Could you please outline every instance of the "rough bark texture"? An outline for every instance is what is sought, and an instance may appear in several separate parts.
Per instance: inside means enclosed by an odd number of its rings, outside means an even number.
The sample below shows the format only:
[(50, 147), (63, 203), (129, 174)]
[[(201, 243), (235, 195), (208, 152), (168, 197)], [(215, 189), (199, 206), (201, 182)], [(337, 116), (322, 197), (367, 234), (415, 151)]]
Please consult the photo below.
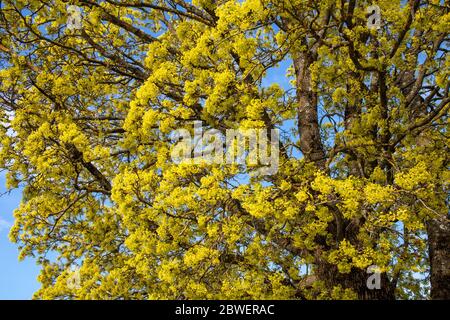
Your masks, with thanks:
[(339, 273), (336, 266), (330, 264), (324, 263), (320, 265), (317, 271), (318, 278), (326, 282), (325, 283), (327, 287), (332, 288), (339, 285), (343, 288), (350, 288), (355, 292), (360, 300), (394, 300), (395, 298), (394, 292), (396, 286), (392, 285), (385, 273), (380, 273), (380, 288), (369, 289), (367, 285), (367, 280), (372, 274), (360, 269), (353, 268), (349, 273)]
[(440, 220), (434, 219), (429, 221), (427, 225), (429, 250), (431, 287), (431, 299), (443, 299), (447, 300), (450, 299), (450, 222), (449, 218)]
[[(310, 66), (315, 61), (316, 55), (314, 48), (307, 53), (299, 54), (294, 60), (294, 66), (296, 74), (297, 98), (299, 104), (298, 109), (298, 121), (300, 138), (299, 145), (306, 161), (314, 162), (319, 169), (326, 170), (326, 156), (321, 139), (317, 108), (318, 100), (317, 95), (312, 88)], [(365, 300), (373, 300), (371, 299), (384, 300), (395, 299), (395, 285), (392, 284), (384, 273), (380, 275), (381, 281), (380, 289), (369, 289), (367, 285), (367, 280), (371, 274), (367, 273), (366, 270), (356, 269), (352, 269), (350, 273), (346, 274), (340, 273), (335, 265), (330, 264), (319, 259), (315, 262), (316, 268), (316, 275), (318, 279), (324, 282), (328, 289), (332, 289), (337, 286), (351, 289), (358, 295), (358, 299)], [(343, 219), (339, 210), (336, 206), (335, 208), (330, 208), (334, 213), (335, 217), (335, 221), (331, 222), (329, 228), (335, 231), (337, 243), (344, 237), (356, 238), (354, 234), (350, 235), (344, 235)], [(355, 157), (351, 174), (358, 175), (362, 174), (358, 169), (357, 161)], [(348, 125), (351, 121), (350, 118), (352, 118), (358, 110), (354, 107), (348, 114)]]
[(319, 168), (324, 169), (325, 165), (325, 155), (321, 141), (317, 110), (317, 95), (313, 90), (311, 84), (311, 73), (309, 68), (314, 60), (313, 55), (315, 54), (305, 54), (300, 55), (294, 60), (294, 64), (296, 75), (297, 94), (298, 106), (298, 122), (300, 138), (299, 145), (302, 152), (306, 160), (309, 161), (315, 162)]

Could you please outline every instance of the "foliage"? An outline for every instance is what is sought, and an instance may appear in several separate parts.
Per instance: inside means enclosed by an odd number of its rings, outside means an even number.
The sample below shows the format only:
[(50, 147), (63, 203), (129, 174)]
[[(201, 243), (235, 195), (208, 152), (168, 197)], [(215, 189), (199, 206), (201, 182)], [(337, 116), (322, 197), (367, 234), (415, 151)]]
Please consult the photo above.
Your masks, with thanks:
[[(362, 297), (355, 287), (323, 276), (323, 268), (334, 270), (337, 275), (352, 274), (358, 270), (365, 274), (369, 265), (377, 265), (388, 278), (399, 298), (426, 298), (422, 283), (428, 273), (426, 221), (447, 215), (448, 155), (449, 58), (447, 54), (450, 9), (437, 0), (403, 1), (381, 0), (382, 29), (373, 31), (366, 26), (368, 1), (246, 0), (216, 0), (76, 1), (2, 0), (0, 21), (1, 92), (0, 125), (0, 168), (7, 170), (8, 188), (23, 187), (23, 200), (14, 213), (15, 222), (9, 237), (20, 245), (20, 257), (35, 256), (43, 267), (39, 279), (43, 285), (34, 298), (118, 299), (205, 299), (334, 299)], [(249, 177), (250, 168), (244, 165), (172, 163), (170, 155), (174, 145), (170, 133), (181, 128), (192, 131), (192, 120), (203, 120), (204, 126), (220, 130), (256, 127), (286, 130), (282, 140), (279, 171), (273, 176)], [(302, 96), (315, 97), (323, 158), (316, 160), (300, 140), (303, 127)], [(68, 3), (79, 6), (83, 12), (83, 29), (65, 30)], [(80, 265), (81, 285), (75, 289), (67, 285), (71, 266)], [(271, 71), (291, 81), (289, 86), (264, 81)], [(308, 77), (307, 88), (298, 83)]]

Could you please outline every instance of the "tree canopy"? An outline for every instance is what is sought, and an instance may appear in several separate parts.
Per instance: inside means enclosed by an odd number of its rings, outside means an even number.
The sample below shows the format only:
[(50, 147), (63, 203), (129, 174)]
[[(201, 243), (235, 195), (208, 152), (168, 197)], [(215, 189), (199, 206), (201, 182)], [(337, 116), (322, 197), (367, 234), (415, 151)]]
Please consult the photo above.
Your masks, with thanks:
[[(0, 168), (7, 172), (7, 188), (23, 188), (23, 196), (9, 237), (20, 246), (20, 257), (34, 256), (41, 265), (39, 299), (419, 299), (430, 298), (450, 298), (450, 226), (448, 214), (449, 152), (448, 124), (450, 60), (448, 56), (450, 9), (448, 2), (437, 0), (382, 1), (336, 0), (122, 0), (4, 0), (0, 4)], [(171, 133), (182, 128), (192, 133), (194, 120), (223, 133), (231, 129), (280, 129), (279, 170), (271, 175), (251, 175), (254, 168), (246, 163), (174, 162), (170, 156), (176, 145)], [(367, 287), (368, 267), (375, 265), (380, 274), (380, 290)], [(82, 27), (68, 27), (68, 5), (79, 7)], [(380, 28), (370, 28), (368, 6), (380, 7)], [(81, 280), (78, 286), (68, 285), (73, 268), (78, 266)]]

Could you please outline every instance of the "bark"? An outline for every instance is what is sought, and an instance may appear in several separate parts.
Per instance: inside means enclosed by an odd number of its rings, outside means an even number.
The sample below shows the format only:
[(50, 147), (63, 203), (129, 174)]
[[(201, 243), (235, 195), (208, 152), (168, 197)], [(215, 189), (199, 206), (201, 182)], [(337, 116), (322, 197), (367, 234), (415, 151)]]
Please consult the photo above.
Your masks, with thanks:
[(441, 299), (450, 300), (450, 221), (447, 217), (443, 219), (435, 219), (428, 221), (427, 226), (429, 252), (430, 270), (431, 290), (431, 299)]
[[(299, 103), (298, 110), (298, 116), (300, 139), (300, 148), (304, 156), (306, 161), (314, 162), (319, 169), (325, 170), (325, 153), (320, 135), (320, 130), (318, 120), (317, 101), (317, 95), (312, 88), (311, 79), (310, 67), (314, 60), (314, 52), (311, 52), (300, 55), (294, 59), (294, 65), (296, 73), (297, 95), (297, 99)], [(385, 273), (380, 274), (380, 278), (381, 282), (380, 289), (370, 289), (367, 285), (367, 280), (371, 274), (364, 270), (353, 268), (350, 273), (346, 274), (340, 273), (335, 265), (322, 261), (318, 258), (315, 263), (316, 269), (315, 275), (319, 280), (323, 281), (328, 289), (332, 289), (337, 286), (350, 289), (358, 295), (358, 299), (365, 300), (373, 299), (382, 300), (394, 299), (395, 285), (391, 284)], [(335, 230), (332, 233), (336, 234), (336, 242), (342, 240), (343, 234), (343, 222), (338, 208), (332, 208), (335, 213), (335, 219), (329, 226), (330, 230)], [(354, 169), (356, 175), (358, 170), (355, 158)], [(353, 114), (348, 117), (354, 116), (355, 110), (351, 110)], [(327, 246), (324, 241), (323, 245)]]
[(353, 290), (357, 295), (359, 300), (395, 300), (395, 285), (391, 283), (385, 273), (380, 273), (380, 284), (379, 289), (375, 288), (371, 289), (367, 286), (367, 281), (372, 274), (360, 269), (352, 268), (350, 272), (345, 274), (338, 271), (336, 266), (328, 263), (318, 264), (318, 268), (316, 271), (318, 278), (325, 282), (325, 285), (330, 289), (339, 285), (343, 288), (348, 288)]
[[(324, 282), (327, 289), (331, 291), (335, 287), (339, 286), (344, 289), (350, 289), (357, 294), (358, 300), (391, 300), (395, 299), (395, 292), (397, 279), (389, 279), (386, 273), (379, 273), (380, 286), (377, 288), (371, 288), (368, 284), (368, 280), (372, 280), (376, 270), (352, 268), (349, 273), (340, 273), (336, 265), (323, 260), (320, 250), (315, 255), (315, 274), (317, 278)], [(336, 244), (345, 238), (353, 244), (357, 245), (359, 241), (358, 236), (359, 226), (365, 222), (362, 220), (353, 220), (345, 219), (337, 207), (335, 206), (328, 208), (334, 213), (335, 221), (328, 226), (328, 232), (335, 235)], [(316, 242), (321, 246), (321, 250), (328, 251), (332, 250), (332, 246), (328, 243), (326, 237), (316, 237)]]
[(298, 105), (298, 128), (300, 136), (299, 146), (304, 156), (306, 161), (315, 162), (319, 169), (325, 169), (325, 154), (320, 135), (320, 130), (318, 121), (317, 102), (317, 93), (313, 91), (311, 83), (311, 76), (310, 67), (314, 60), (314, 53), (303, 53), (294, 59), (294, 66), (296, 74), (297, 95)]
[[(431, 290), (430, 295), (431, 299), (450, 299), (450, 222), (449, 217), (442, 217), (428, 220), (426, 224), (428, 239), (428, 254), (430, 266), (430, 276)], [(407, 95), (412, 113), (411, 115), (412, 121), (420, 116), (426, 116), (425, 112), (427, 101), (419, 93), (418, 89), (422, 84), (424, 74), (415, 76), (415, 72), (410, 70), (405, 70), (399, 77), (398, 81), (401, 85), (403, 94)], [(419, 145), (424, 143), (422, 138), (418, 135), (416, 135), (417, 142)], [(431, 121), (433, 117), (427, 117), (424, 123)], [(446, 102), (444, 97), (441, 104)], [(419, 36), (422, 34), (416, 30)], [(438, 105), (437, 112), (440, 108)], [(410, 131), (414, 128), (413, 126)]]

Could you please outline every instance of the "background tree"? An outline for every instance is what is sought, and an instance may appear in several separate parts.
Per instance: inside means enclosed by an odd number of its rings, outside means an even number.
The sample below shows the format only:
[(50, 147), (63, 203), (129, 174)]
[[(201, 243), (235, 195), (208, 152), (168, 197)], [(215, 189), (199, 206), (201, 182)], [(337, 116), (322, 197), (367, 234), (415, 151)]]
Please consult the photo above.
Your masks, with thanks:
[[(139, 0), (74, 1), (2, 0), (0, 10), (0, 89), (0, 167), (7, 170), (8, 188), (23, 187), (23, 201), (16, 211), (10, 236), (21, 248), (20, 257), (34, 256), (42, 266), (36, 298), (161, 298), (174, 299), (233, 298), (237, 299), (292, 298), (306, 299), (329, 298), (389, 299), (429, 297), (426, 283), (431, 279), (431, 298), (449, 298), (450, 250), (448, 206), (448, 145), (449, 67), (448, 48), (450, 20), (449, 5), (440, 0), (380, 1), (355, 1), (257, 0), (235, 1), (195, 0), (191, 2)], [(174, 164), (170, 156), (174, 144), (170, 132), (182, 128), (192, 131), (193, 120), (202, 120), (205, 127), (223, 131), (233, 128), (281, 128), (280, 171), (270, 176), (248, 177), (253, 168), (245, 165), (206, 164)], [(82, 28), (67, 30), (67, 5), (78, 5), (82, 10)], [(366, 284), (368, 266), (377, 265), (381, 273), (381, 290), (369, 290)], [(367, 7), (376, 3), (381, 9), (381, 29), (367, 28)], [(68, 286), (73, 266), (80, 266), (81, 286)], [(290, 84), (268, 83), (266, 75), (277, 74), (280, 81), (287, 79)]]

